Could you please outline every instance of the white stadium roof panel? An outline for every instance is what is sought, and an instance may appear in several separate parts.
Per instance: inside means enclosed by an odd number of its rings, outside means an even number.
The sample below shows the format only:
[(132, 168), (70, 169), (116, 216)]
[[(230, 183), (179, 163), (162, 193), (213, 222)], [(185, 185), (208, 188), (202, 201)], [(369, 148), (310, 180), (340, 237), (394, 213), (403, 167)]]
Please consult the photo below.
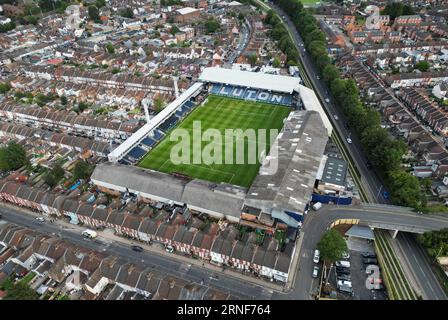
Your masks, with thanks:
[(205, 68), (199, 78), (199, 80), (206, 82), (211, 82), (220, 83), (237, 86), (249, 87), (264, 90), (287, 93), (291, 94), (295, 90), (297, 90), (300, 84), (300, 78), (285, 76), (268, 74), (257, 72), (244, 71), (214, 67)]

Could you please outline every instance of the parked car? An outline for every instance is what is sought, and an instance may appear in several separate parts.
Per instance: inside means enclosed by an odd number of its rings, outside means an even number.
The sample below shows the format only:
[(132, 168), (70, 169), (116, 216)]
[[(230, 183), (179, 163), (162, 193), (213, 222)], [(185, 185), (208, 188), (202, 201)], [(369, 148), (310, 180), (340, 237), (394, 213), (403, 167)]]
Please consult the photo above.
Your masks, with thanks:
[(348, 274), (338, 274), (337, 277), (338, 280), (349, 281), (351, 280), (351, 276)]
[(354, 294), (353, 289), (352, 287), (344, 286), (340, 286), (339, 285), (338, 290), (342, 292), (347, 293), (353, 296)]
[(338, 287), (343, 286), (352, 287), (352, 283), (349, 281), (340, 280), (338, 281), (337, 282)]
[(40, 222), (45, 222), (45, 219), (42, 217), (36, 217), (36, 220)]
[(346, 139), (347, 143), (352, 144), (352, 142), (351, 138), (348, 138)]
[(325, 98), (325, 102), (329, 103), (330, 101), (330, 99), (329, 98)]
[(319, 263), (320, 257), (320, 251), (316, 249), (314, 253), (313, 262), (315, 263)]
[(339, 276), (339, 274), (350, 275), (350, 270), (347, 268), (339, 267), (341, 268), (336, 268), (336, 271)]
[(312, 273), (313, 278), (317, 278), (319, 273), (319, 268), (318, 266), (314, 266), (313, 271), (313, 275)]
[(339, 118), (335, 113), (334, 116), (333, 116), (335, 120), (339, 120)]
[(361, 254), (363, 258), (376, 258), (376, 254), (371, 252), (362, 252)]
[(313, 204), (312, 207), (315, 211), (319, 210), (322, 206), (322, 203), (321, 202), (317, 202)]
[(343, 259), (347, 260), (350, 259), (350, 255), (349, 252), (344, 252), (342, 256), (343, 258)]
[(144, 249), (143, 248), (139, 246), (134, 245), (131, 247), (133, 251), (142, 252)]
[(341, 267), (341, 266), (346, 268), (350, 268), (350, 262), (348, 261), (340, 260), (342, 261), (337, 261), (336, 264), (337, 267)]
[(366, 264), (376, 264), (374, 265), (378, 264), (378, 262), (376, 258), (363, 258), (363, 263)]
[(166, 246), (165, 250), (167, 251), (165, 252), (172, 253), (174, 252), (174, 249), (171, 245), (167, 245), (169, 246)]

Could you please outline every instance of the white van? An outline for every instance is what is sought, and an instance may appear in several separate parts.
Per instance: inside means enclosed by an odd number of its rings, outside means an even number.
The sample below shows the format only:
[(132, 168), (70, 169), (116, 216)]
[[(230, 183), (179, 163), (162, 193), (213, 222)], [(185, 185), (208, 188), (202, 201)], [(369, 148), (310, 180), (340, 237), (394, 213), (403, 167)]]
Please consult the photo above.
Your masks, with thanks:
[(312, 207), (315, 211), (319, 210), (322, 206), (322, 203), (318, 202), (317, 202), (313, 204)]
[(314, 253), (313, 262), (315, 263), (319, 263), (320, 257), (320, 251), (316, 249)]
[(94, 238), (98, 235), (97, 234), (95, 231), (88, 229), (87, 229), (83, 231), (82, 234), (84, 237), (93, 239)]
[(341, 267), (341, 266), (346, 268), (350, 268), (350, 262), (348, 261), (337, 261), (336, 264), (337, 267)]

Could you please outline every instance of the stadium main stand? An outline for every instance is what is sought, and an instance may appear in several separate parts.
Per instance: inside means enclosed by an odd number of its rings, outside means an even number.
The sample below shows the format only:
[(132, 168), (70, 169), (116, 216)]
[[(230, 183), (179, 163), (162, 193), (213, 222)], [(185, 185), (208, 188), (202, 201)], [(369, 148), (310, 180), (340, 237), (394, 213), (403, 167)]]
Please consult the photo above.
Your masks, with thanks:
[(275, 104), (280, 105), (289, 106), (289, 107), (293, 105), (293, 99), (291, 95), (288, 95), (277, 93), (268, 92), (264, 90), (259, 90), (250, 88), (246, 88), (237, 86), (217, 84), (213, 84), (210, 89), (210, 93), (222, 96), (226, 96), (239, 99), (246, 100), (256, 101)]

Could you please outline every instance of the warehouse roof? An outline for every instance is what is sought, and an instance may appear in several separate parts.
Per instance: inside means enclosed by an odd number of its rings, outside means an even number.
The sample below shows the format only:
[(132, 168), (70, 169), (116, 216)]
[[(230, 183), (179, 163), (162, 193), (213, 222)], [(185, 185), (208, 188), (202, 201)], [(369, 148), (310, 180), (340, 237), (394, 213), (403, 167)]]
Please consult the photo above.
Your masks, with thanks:
[(199, 78), (199, 80), (206, 82), (224, 83), (230, 85), (240, 86), (286, 93), (290, 94), (300, 86), (300, 78), (285, 76), (268, 74), (257, 72), (244, 71), (214, 67), (209, 68), (205, 68)]
[[(274, 210), (281, 211), (303, 212), (307, 203), (311, 197), (318, 170), (328, 137), (320, 116), (314, 111), (297, 111), (291, 113), (286, 120), (283, 128), (276, 140), (266, 160), (260, 168), (259, 172), (247, 194), (245, 204), (249, 206), (258, 207), (269, 214)], [(271, 169), (276, 167), (276, 171)]]

